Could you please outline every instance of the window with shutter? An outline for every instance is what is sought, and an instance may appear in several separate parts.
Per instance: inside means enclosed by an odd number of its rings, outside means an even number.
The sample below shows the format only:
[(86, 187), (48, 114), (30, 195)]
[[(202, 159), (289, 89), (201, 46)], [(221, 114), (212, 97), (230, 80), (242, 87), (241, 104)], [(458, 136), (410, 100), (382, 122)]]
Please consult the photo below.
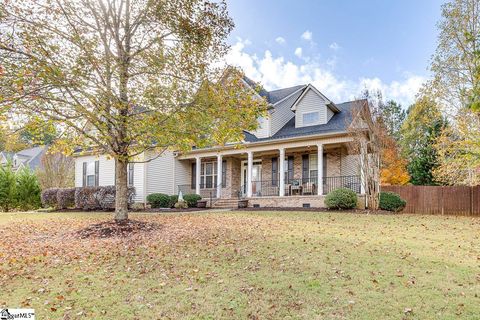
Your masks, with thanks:
[(99, 186), (99, 161), (97, 161), (99, 160), (95, 161), (95, 171), (94, 176), (95, 176), (94, 180), (95, 178), (94, 184), (95, 186)]
[(134, 163), (129, 163), (128, 168), (128, 186), (133, 186), (134, 184)]
[(222, 188), (225, 188), (227, 183), (227, 162), (228, 161), (224, 160), (222, 162)]
[(293, 181), (294, 177), (294, 156), (290, 156), (286, 157), (286, 163), (287, 161), (285, 168), (285, 183), (290, 183)]
[(83, 163), (82, 184), (83, 187), (87, 186), (87, 162), (83, 162)]
[(279, 158), (275, 157), (271, 159), (272, 163), (271, 175), (272, 185), (273, 186), (277, 186), (278, 184), (278, 159)]
[(310, 174), (310, 169), (309, 156), (308, 154), (304, 154), (303, 156), (302, 154), (302, 182), (304, 183), (309, 182)]
[(195, 189), (196, 187), (196, 163), (192, 163), (191, 166), (191, 189)]

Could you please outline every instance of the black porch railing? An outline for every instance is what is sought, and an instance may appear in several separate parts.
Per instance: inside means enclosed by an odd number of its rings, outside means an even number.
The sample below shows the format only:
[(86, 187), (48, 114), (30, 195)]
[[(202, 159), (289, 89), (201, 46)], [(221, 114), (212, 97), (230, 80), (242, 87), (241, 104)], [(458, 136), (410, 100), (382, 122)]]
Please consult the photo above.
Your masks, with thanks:
[[(284, 195), (287, 196), (310, 195), (318, 195), (318, 178), (303, 178), (301, 179), (291, 179), (285, 180), (284, 186), (285, 190)], [(339, 176), (335, 177), (323, 177), (323, 194), (327, 194), (331, 191), (340, 188), (348, 188), (359, 194), (361, 191), (361, 181), (359, 176)], [(279, 196), (280, 185), (278, 180), (266, 180), (262, 181), (252, 181), (252, 197), (262, 197)], [(246, 197), (247, 191), (246, 185), (242, 185), (238, 195), (241, 198)]]
[[(205, 199), (213, 198), (213, 199), (217, 198), (217, 189), (219, 188), (223, 188), (223, 185), (221, 184), (216, 187), (216, 186), (211, 184), (207, 185), (200, 184), (200, 196)], [(196, 194), (196, 188), (191, 188), (193, 187), (190, 184), (186, 185), (178, 185), (177, 188), (177, 195), (181, 190), (183, 194), (183, 195), (188, 194)]]
[(359, 195), (361, 192), (361, 181), (360, 176), (348, 176), (328, 177), (324, 177), (323, 192), (324, 194), (328, 194), (331, 191), (340, 188), (347, 188), (352, 190)]

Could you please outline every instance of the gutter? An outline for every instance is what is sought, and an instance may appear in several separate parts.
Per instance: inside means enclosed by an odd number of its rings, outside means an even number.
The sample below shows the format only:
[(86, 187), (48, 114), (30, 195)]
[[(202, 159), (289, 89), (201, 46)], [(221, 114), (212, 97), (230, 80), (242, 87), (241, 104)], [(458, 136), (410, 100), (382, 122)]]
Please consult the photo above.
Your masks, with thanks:
[(255, 146), (259, 146), (277, 144), (285, 142), (298, 141), (307, 140), (311, 140), (315, 138), (326, 138), (338, 136), (342, 136), (348, 134), (348, 131), (341, 131), (328, 134), (317, 134), (305, 136), (285, 138), (273, 139), (265, 141), (247, 142), (237, 143), (225, 146), (198, 149), (192, 150), (180, 155), (186, 155), (197, 154), (207, 152), (216, 151), (229, 150), (237, 148), (239, 149), (243, 147), (246, 148)]

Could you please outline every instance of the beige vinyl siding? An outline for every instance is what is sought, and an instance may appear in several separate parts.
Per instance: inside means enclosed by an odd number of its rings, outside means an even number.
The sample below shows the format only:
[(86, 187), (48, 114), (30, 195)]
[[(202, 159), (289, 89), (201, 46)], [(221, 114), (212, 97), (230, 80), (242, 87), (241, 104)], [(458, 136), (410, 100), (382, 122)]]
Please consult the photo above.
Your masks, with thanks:
[[(115, 160), (104, 155), (98, 156), (84, 156), (75, 158), (75, 187), (83, 187), (83, 162), (90, 162), (99, 161), (99, 186), (108, 186), (115, 185)], [(144, 202), (144, 175), (145, 163), (134, 163), (134, 185), (136, 193), (135, 198), (135, 202)], [(140, 157), (137, 161), (141, 161)]]
[(331, 118), (333, 117), (334, 113), (331, 109), (327, 107), (327, 122), (330, 121)]
[(271, 135), (273, 135), (279, 131), (283, 126), (295, 116), (295, 113), (291, 109), (292, 104), (296, 101), (303, 91), (300, 91), (283, 101), (277, 104), (274, 111), (271, 116)]
[(144, 196), (144, 177), (145, 163), (134, 163), (134, 178), (133, 185), (135, 188), (136, 195), (135, 193), (134, 201), (137, 202), (143, 203), (145, 201)]
[(154, 159), (147, 163), (146, 182), (146, 194), (148, 195), (154, 193), (164, 193), (169, 195), (176, 194), (176, 191), (174, 186), (175, 182), (175, 158), (173, 152), (169, 151), (165, 151), (162, 155), (157, 157), (158, 153), (148, 153), (148, 159)]
[(303, 115), (307, 113), (315, 112), (319, 112), (318, 119), (317, 123), (307, 124), (310, 125), (316, 125), (323, 124), (327, 123), (327, 109), (326, 102), (323, 97), (319, 96), (315, 91), (311, 89), (307, 89), (307, 91), (301, 99), (301, 100), (297, 102), (296, 109), (295, 123), (295, 127), (303, 127)]
[(254, 135), (258, 138), (265, 138), (270, 136), (270, 119), (267, 117), (259, 117), (257, 121), (258, 121), (258, 126), (256, 130), (254, 131), (249, 132)]
[(182, 161), (175, 158), (174, 161), (175, 169), (175, 173), (174, 190), (176, 194), (178, 191), (178, 185), (190, 185), (191, 183), (191, 162), (186, 160), (182, 160)]

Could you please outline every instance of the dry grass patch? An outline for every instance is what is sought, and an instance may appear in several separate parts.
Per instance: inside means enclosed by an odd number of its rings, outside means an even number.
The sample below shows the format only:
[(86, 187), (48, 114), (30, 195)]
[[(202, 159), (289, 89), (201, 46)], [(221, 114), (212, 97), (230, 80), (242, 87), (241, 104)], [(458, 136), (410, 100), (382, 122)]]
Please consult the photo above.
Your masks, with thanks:
[(345, 213), (280, 212), (232, 212), (149, 215), (133, 214), (135, 220), (158, 227), (142, 232), (134, 232), (125, 237), (119, 236), (80, 238), (77, 231), (108, 220), (110, 215), (97, 213), (85, 214), (0, 214), (0, 285), (2, 289), (0, 305), (11, 307), (29, 306), (36, 309), (39, 318), (64, 319), (88, 318), (103, 319), (181, 318), (190, 319), (246, 318), (255, 319), (276, 318), (311, 319), (320, 318), (357, 319), (434, 319), (473, 319), (480, 314), (480, 219), (430, 216), (396, 215), (364, 215)]

